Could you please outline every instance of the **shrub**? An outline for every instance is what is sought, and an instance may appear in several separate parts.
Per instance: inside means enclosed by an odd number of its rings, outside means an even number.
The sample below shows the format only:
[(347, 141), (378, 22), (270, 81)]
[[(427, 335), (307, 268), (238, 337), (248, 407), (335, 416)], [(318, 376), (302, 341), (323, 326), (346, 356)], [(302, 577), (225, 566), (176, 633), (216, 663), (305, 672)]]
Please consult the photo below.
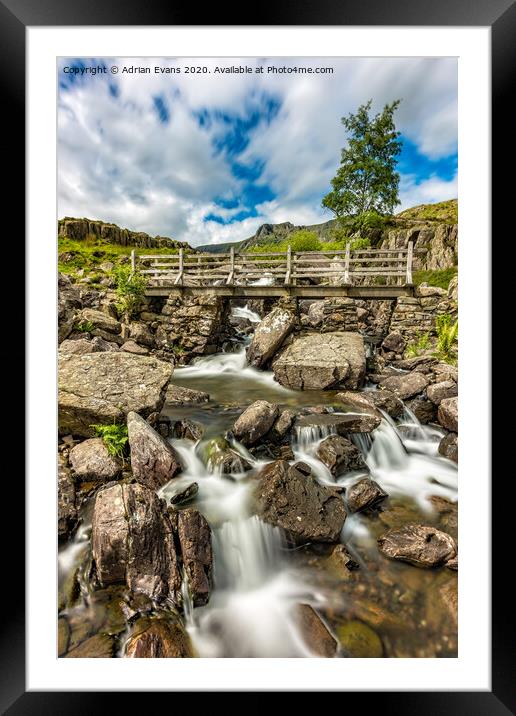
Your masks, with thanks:
[(84, 321), (74, 325), (74, 330), (81, 332), (88, 333), (93, 331), (95, 327), (92, 321)]
[(305, 230), (300, 230), (295, 232), (294, 232), (285, 240), (281, 243), (286, 245), (285, 248), (290, 244), (292, 251), (317, 251), (321, 249), (321, 243), (316, 232)]
[(140, 307), (145, 294), (145, 290), (147, 283), (145, 276), (138, 271), (133, 272), (129, 265), (120, 265), (115, 268), (113, 273), (116, 283), (116, 292), (118, 299), (117, 304), (117, 308), (120, 313), (130, 318), (134, 317), (137, 313)]
[(376, 229), (383, 229), (390, 220), (390, 216), (385, 216), (374, 211), (368, 211), (353, 218), (351, 226), (353, 231), (369, 230)]
[(126, 424), (114, 424), (109, 425), (101, 424), (95, 424), (89, 425), (96, 437), (101, 437), (110, 455), (123, 458), (128, 438), (128, 430)]
[(457, 273), (457, 266), (439, 270), (435, 270), (413, 271), (413, 281), (414, 285), (419, 285), (424, 282), (431, 286), (447, 289), (451, 280)]
[(435, 355), (440, 360), (455, 365), (457, 361), (458, 324), (458, 320), (453, 321), (451, 314), (443, 314), (436, 317), (437, 345)]

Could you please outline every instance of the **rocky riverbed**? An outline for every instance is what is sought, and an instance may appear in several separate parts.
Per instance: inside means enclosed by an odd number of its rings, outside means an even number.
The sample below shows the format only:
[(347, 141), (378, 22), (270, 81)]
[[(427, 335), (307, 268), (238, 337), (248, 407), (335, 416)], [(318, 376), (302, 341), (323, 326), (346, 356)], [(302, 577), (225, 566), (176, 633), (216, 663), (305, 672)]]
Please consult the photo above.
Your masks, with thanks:
[[(215, 297), (168, 301), (149, 300), (137, 319), (124, 324), (117, 315), (111, 291), (95, 291), (61, 276), (59, 300), (59, 443), (58, 448), (59, 556), (58, 652), (61, 657), (181, 658), (188, 657), (452, 657), (457, 655), (457, 459), (458, 453), (457, 368), (434, 357), (433, 346), (409, 358), (407, 348), (419, 333), (421, 321), (433, 335), (436, 315), (456, 312), (456, 284), (448, 290), (421, 287), (414, 299), (368, 302), (340, 298), (321, 301), (231, 303)], [(127, 444), (123, 456), (113, 456), (101, 438), (92, 435), (91, 424), (127, 424)]]

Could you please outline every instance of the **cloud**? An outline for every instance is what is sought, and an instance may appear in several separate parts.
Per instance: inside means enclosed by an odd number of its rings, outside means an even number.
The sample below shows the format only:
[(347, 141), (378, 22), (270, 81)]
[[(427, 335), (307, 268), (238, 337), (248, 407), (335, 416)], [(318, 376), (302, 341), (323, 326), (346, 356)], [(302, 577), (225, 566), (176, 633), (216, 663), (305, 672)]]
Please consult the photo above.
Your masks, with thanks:
[[(105, 219), (135, 229), (185, 240), (193, 245), (245, 239), (263, 223), (285, 221), (307, 225), (332, 218), (320, 205), (338, 165), (346, 137), (340, 118), (372, 97), (374, 112), (397, 97), (403, 99), (395, 119), (411, 151), (405, 154), (401, 186), (402, 203), (438, 200), (456, 189), (456, 179), (450, 179), (456, 169), (457, 125), (457, 64), (455, 58), (283, 58), (275, 60), (228, 59), (109, 59), (105, 65), (148, 67), (150, 74), (120, 72), (116, 75), (63, 74), (63, 66), (86, 68), (102, 65), (103, 59), (61, 60), (58, 118), (59, 214)], [(334, 65), (334, 74), (212, 74), (217, 65), (268, 65), (273, 63), (295, 67)], [(154, 67), (184, 68), (203, 64), (212, 73), (167, 74), (154, 72)]]

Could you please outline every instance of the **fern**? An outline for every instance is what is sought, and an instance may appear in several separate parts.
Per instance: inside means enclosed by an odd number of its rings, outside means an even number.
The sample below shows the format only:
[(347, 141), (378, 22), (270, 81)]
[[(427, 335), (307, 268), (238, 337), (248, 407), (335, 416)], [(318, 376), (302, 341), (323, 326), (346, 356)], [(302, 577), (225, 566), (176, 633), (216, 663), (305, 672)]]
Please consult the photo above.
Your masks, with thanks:
[(449, 314), (443, 314), (436, 317), (437, 344), (435, 356), (442, 361), (455, 365), (457, 361), (458, 325), (458, 320), (452, 321), (452, 316)]
[(430, 336), (428, 332), (424, 334), (420, 334), (417, 340), (409, 343), (406, 348), (405, 352), (405, 356), (408, 358), (416, 357), (420, 355), (426, 351), (430, 348)]
[(100, 424), (94, 424), (90, 425), (95, 436), (102, 438), (103, 442), (111, 456), (122, 458), (123, 460), (128, 438), (128, 431), (126, 425), (114, 423), (110, 425)]

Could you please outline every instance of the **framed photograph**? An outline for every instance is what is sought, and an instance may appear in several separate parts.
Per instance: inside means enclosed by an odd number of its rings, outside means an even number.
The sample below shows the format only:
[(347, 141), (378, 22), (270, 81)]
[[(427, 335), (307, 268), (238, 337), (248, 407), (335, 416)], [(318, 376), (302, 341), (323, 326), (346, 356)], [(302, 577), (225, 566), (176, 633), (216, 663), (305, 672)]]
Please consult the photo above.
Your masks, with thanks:
[[(515, 3), (437, 4), (372, 3), (290, 9), (281, 5), (249, 24), (206, 16), (206, 25), (192, 25), (189, 11), (126, 3), (123, 8), (4, 2), (0, 6), (6, 62), (1, 69), (12, 137), (27, 149), (25, 178), (19, 161), (12, 185), (19, 203), (26, 181), (27, 389), (26, 565), (20, 544), (14, 543), (8, 566), (26, 588), (25, 610), (20, 589), (3, 636), (2, 709), (11, 714), (94, 711), (99, 691), (346, 691), (346, 697), (373, 698), (401, 713), (505, 714), (514, 709), (504, 590), (492, 591), (504, 544), (491, 544), (491, 402), (491, 222), (510, 203), (507, 184), (491, 191), (491, 171), (511, 150), (501, 144), (514, 77)], [(496, 500), (497, 526), (510, 523), (508, 494)], [(19, 210), (10, 230), (21, 235)]]

